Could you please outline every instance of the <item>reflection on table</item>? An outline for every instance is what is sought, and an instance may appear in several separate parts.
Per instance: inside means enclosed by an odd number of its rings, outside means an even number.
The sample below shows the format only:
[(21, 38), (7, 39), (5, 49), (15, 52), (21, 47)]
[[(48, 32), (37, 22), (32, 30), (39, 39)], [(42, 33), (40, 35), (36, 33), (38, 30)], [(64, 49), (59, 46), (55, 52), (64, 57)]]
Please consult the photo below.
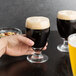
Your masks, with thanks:
[(25, 59), (22, 60), (14, 61), (11, 63), (4, 65), (6, 66), (0, 67), (0, 76), (45, 76), (46, 74), (45, 73), (47, 69), (47, 67), (46, 63), (38, 64), (32, 64), (30, 63)]

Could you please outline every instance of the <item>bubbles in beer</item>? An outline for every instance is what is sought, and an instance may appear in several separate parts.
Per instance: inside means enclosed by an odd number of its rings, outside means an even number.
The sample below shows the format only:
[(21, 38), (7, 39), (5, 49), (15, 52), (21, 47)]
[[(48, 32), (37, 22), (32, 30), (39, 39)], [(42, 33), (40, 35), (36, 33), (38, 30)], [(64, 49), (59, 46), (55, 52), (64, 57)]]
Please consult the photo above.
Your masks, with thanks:
[(46, 29), (50, 27), (50, 22), (48, 18), (47, 17), (39, 16), (32, 16), (34, 17), (30, 17), (26, 19), (25, 27), (31, 29)]
[(76, 20), (76, 11), (70, 10), (61, 10), (63, 11), (59, 11), (57, 17), (58, 19), (67, 20)]

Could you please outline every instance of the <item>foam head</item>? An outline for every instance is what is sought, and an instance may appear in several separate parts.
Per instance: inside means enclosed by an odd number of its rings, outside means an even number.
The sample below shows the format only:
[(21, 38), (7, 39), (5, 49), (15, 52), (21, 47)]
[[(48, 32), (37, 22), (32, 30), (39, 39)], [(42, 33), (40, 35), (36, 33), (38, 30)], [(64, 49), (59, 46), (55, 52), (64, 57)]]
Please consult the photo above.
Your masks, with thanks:
[(68, 37), (68, 42), (71, 46), (76, 47), (76, 33), (71, 35)]
[(32, 17), (28, 17), (26, 20), (25, 26), (26, 28), (35, 29), (39, 29), (37, 30), (41, 29), (45, 29), (50, 27), (50, 22), (48, 18), (46, 17), (38, 16), (34, 16)]
[(76, 11), (70, 10), (61, 10), (63, 11), (59, 11), (57, 17), (58, 19), (67, 20), (76, 20)]

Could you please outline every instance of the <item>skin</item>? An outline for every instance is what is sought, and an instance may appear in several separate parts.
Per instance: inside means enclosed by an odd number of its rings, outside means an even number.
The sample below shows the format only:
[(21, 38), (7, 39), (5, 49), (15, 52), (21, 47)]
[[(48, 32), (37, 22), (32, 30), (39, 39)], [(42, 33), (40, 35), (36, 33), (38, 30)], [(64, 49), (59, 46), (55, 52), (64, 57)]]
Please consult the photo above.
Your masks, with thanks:
[[(27, 55), (34, 54), (35, 53), (33, 49), (30, 47), (34, 45), (34, 42), (28, 38), (26, 37), (23, 36), (25, 35), (11, 35), (13, 36), (2, 37), (0, 40), (0, 57), (5, 54), (12, 56), (16, 56)], [(45, 50), (46, 50), (48, 44), (46, 44), (46, 46), (42, 49)]]

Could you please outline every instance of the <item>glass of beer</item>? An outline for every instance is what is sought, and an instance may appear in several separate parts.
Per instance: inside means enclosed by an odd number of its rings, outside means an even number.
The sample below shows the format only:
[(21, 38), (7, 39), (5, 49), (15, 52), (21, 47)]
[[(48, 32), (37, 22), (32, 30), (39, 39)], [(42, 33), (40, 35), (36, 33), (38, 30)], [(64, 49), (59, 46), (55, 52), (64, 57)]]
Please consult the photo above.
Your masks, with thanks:
[(26, 28), (26, 36), (32, 40), (35, 42), (33, 43), (35, 43), (32, 47), (35, 52), (33, 55), (31, 55), (27, 56), (27, 60), (32, 63), (42, 63), (47, 61), (48, 59), (48, 57), (44, 54), (40, 53), (42, 52), (42, 50), (46, 44), (46, 42), (47, 42), (50, 31), (50, 22), (48, 18), (47, 17), (39, 16), (34, 16), (32, 17), (28, 17), (26, 20), (25, 26)]
[(57, 25), (58, 31), (60, 35), (63, 40), (63, 44), (58, 45), (57, 48), (59, 51), (64, 52), (68, 52), (68, 44), (67, 39), (69, 35), (75, 33), (76, 31), (76, 11), (70, 10), (61, 10), (63, 11), (59, 11), (57, 17)]
[(76, 56), (76, 32), (75, 34), (71, 34), (68, 38), (68, 43), (69, 49), (69, 53), (71, 65), (73, 74), (73, 76), (76, 76), (76, 58), (75, 60)]

